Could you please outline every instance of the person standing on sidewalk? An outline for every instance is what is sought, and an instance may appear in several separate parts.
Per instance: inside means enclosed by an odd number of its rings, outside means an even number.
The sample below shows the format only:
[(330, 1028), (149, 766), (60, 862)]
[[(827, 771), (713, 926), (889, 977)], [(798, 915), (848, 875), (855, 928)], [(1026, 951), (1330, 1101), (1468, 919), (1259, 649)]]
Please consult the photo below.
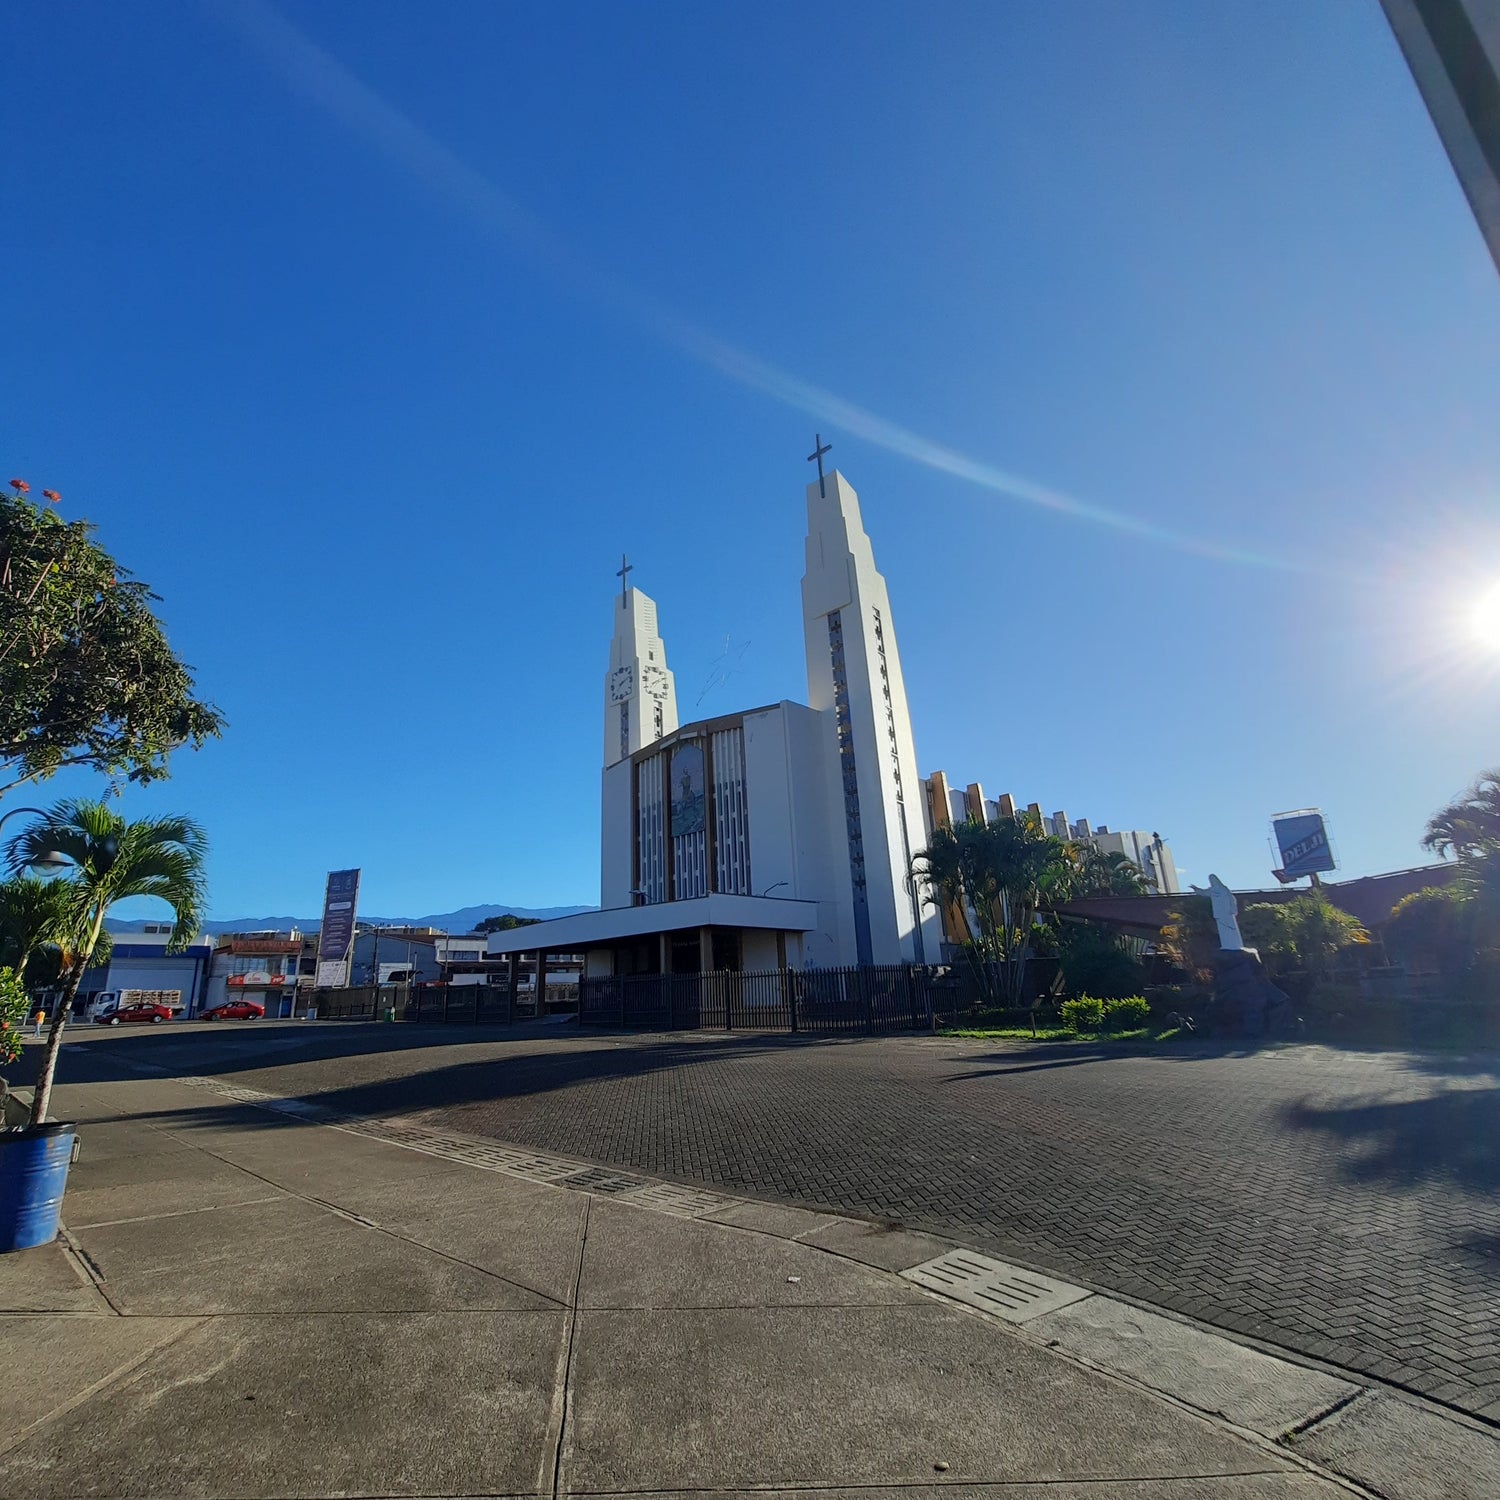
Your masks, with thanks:
[(33, 1016), (33, 1035), (37, 1038), (41, 1038), (43, 1025), (46, 1015), (45, 1010), (39, 1006)]

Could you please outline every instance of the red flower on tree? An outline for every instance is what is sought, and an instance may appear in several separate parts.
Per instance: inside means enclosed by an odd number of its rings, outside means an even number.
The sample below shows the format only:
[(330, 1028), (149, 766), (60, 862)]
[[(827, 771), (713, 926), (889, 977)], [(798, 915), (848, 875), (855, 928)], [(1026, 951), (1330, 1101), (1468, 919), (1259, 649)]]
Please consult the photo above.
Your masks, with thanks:
[(51, 489), (44, 489), (42, 493), (44, 497), (52, 504), (56, 504), (60, 503), (61, 499), (60, 493)]
[(13, 478), (9, 482), (16, 491), (23, 494), (30, 492), (30, 485), (25, 480), (17, 478)]

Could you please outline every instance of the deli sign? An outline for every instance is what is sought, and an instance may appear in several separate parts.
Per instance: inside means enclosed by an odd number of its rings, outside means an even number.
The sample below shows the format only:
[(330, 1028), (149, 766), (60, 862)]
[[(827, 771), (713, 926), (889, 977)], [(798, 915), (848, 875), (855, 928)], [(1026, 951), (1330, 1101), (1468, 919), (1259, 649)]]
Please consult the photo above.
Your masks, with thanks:
[(1336, 868), (1322, 813), (1316, 809), (1304, 809), (1279, 815), (1273, 819), (1273, 831), (1282, 866), (1277, 876), (1285, 881), (1312, 874), (1330, 871)]

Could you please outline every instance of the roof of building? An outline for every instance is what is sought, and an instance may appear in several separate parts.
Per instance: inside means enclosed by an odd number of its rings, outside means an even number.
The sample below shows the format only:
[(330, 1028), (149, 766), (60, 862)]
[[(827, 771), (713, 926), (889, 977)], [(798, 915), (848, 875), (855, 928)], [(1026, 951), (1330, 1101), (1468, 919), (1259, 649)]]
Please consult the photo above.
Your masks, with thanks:
[[(1443, 863), (1335, 882), (1324, 882), (1321, 888), (1332, 904), (1352, 915), (1366, 928), (1376, 928), (1389, 917), (1392, 907), (1404, 897), (1427, 887), (1446, 885), (1458, 872), (1457, 864)], [(1165, 926), (1189, 892), (1182, 895), (1091, 896), (1061, 903), (1051, 909), (1058, 914), (1091, 920), (1152, 936)], [(1284, 886), (1267, 890), (1235, 891), (1241, 910), (1252, 904), (1285, 902), (1307, 893), (1307, 887)]]

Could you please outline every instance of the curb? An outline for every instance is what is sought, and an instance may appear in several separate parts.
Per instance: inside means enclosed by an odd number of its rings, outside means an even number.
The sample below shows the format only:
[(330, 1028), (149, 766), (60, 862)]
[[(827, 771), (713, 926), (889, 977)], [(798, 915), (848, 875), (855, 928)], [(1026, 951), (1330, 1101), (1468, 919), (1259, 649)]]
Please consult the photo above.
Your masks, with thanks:
[(998, 1260), (942, 1237), (771, 1200), (753, 1199), (644, 1175), (634, 1171), (429, 1127), (410, 1118), (351, 1116), (300, 1098), (272, 1094), (204, 1076), (175, 1076), (161, 1065), (130, 1062), (131, 1071), (287, 1117), (541, 1185), (575, 1190), (634, 1207), (789, 1241), (898, 1276), (937, 1300), (1085, 1368), (1139, 1389), (1205, 1418), (1308, 1472), (1381, 1500), (1493, 1500), (1500, 1492), (1500, 1432), (1478, 1419), (1347, 1369), (1323, 1364), (1087, 1285), (1059, 1280), (1034, 1268)]

